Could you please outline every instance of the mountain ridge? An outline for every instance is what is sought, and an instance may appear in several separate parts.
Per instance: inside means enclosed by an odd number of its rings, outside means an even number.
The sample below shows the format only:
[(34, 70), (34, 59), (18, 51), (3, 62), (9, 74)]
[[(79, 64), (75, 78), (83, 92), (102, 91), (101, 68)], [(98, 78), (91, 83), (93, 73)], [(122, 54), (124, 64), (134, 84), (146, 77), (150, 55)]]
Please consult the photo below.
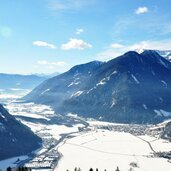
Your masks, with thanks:
[[(50, 105), (58, 112), (63, 113), (75, 113), (85, 117), (90, 117), (107, 121), (127, 123), (156, 123), (161, 121), (168, 117), (171, 117), (171, 115), (167, 116), (160, 114), (155, 111), (160, 111), (161, 108), (164, 111), (171, 111), (171, 107), (167, 104), (171, 101), (171, 81), (170, 77), (171, 71), (171, 63), (156, 52), (148, 50), (140, 54), (134, 51), (130, 51), (120, 56), (105, 63), (102, 63), (90, 71), (89, 64), (88, 62), (85, 72), (80, 68), (80, 72), (77, 73), (74, 67), (67, 72), (51, 79), (47, 80), (44, 87), (40, 85), (24, 98), (27, 100)], [(53, 89), (47, 87), (53, 83)], [(41, 94), (44, 90), (48, 90), (45, 94)], [(72, 73), (73, 69), (75, 72)]]
[(28, 154), (35, 150), (41, 146), (41, 139), (34, 134), (30, 129), (15, 119), (14, 116), (10, 115), (6, 109), (0, 104), (0, 160), (4, 159)]
[(1, 81), (0, 89), (13, 89), (11, 88), (16, 89), (31, 89), (35, 86), (36, 86), (46, 79), (45, 77), (41, 77), (33, 74), (34, 75), (28, 75), (12, 74), (0, 73), (0, 83)]

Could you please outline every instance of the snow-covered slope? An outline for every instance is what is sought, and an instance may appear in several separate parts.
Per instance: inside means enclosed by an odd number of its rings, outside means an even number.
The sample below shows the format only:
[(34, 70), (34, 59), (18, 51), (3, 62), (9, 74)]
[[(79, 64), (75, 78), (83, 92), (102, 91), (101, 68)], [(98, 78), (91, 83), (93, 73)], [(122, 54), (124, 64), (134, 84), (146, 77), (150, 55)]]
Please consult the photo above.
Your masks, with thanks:
[(78, 65), (70, 69), (69, 71), (45, 81), (37, 87), (30, 93), (26, 96), (23, 98), (29, 101), (33, 101), (39, 103), (41, 103), (57, 107), (61, 105), (62, 101), (68, 98), (69, 98), (75, 94), (79, 95), (78, 91), (83, 88), (91, 76), (94, 71), (104, 63), (98, 61), (94, 61), (86, 64)]

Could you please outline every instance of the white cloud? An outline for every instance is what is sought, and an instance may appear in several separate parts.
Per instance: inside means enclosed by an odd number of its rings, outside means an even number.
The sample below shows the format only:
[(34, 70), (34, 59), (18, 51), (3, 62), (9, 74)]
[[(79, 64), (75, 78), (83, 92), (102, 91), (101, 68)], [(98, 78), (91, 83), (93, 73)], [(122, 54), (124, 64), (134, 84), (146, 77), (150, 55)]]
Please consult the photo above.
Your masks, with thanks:
[(70, 4), (69, 3), (65, 4), (59, 1), (53, 1), (49, 4), (49, 8), (55, 10), (62, 10), (70, 8)]
[(44, 60), (36, 62), (41, 65), (47, 65), (49, 63), (47, 61)]
[(68, 40), (70, 41), (66, 43), (61, 45), (61, 49), (66, 50), (75, 49), (82, 50), (88, 48), (92, 48), (92, 45), (80, 39), (72, 38)]
[(58, 66), (62, 67), (66, 65), (67, 64), (63, 61), (58, 61), (60, 62), (54, 62), (50, 63), (51, 65)]
[(68, 64), (63, 61), (55, 62), (49, 62), (45, 60), (39, 60), (41, 61), (37, 61), (38, 66), (39, 65), (43, 65), (49, 68), (50, 69), (54, 69), (56, 67), (63, 67), (67, 65)]
[(127, 48), (131, 50), (142, 49), (146, 49), (161, 50), (170, 50), (171, 48), (171, 39), (164, 39), (166, 40), (154, 41), (150, 40), (144, 41), (139, 42), (129, 46)]
[(84, 30), (80, 28), (81, 29), (77, 29), (76, 31), (76, 35), (77, 33), (78, 35), (84, 32)]
[(4, 26), (0, 26), (0, 36), (7, 38), (11, 37), (12, 33), (12, 29), (10, 27)]
[(50, 49), (55, 49), (57, 47), (53, 44), (51, 44), (44, 41), (34, 41), (32, 44), (36, 46), (45, 47), (52, 48)]
[(171, 39), (164, 39), (166, 40), (155, 41), (151, 40), (141, 41), (133, 44), (127, 45), (121, 45), (124, 47), (118, 48), (113, 49), (111, 46), (106, 50), (96, 55), (98, 60), (102, 60), (106, 61), (117, 57), (123, 54), (128, 51), (135, 51), (135, 50), (140, 52), (143, 49), (160, 50), (171, 50)]
[(113, 43), (112, 45), (111, 43), (111, 48), (118, 49), (119, 48), (123, 48), (124, 46), (124, 45), (117, 43)]
[(107, 61), (111, 59), (115, 58), (123, 54), (123, 50), (119, 50), (107, 49), (107, 50), (100, 53), (96, 55), (98, 57), (95, 59), (102, 61)]
[(90, 6), (94, 4), (95, 4), (96, 1), (92, 0), (91, 1), (83, 0), (64, 0), (66, 1), (62, 0), (50, 0), (49, 5), (48, 5), (50, 9), (60, 12), (58, 11), (62, 11), (67, 10), (67, 11), (72, 10), (79, 10), (88, 6)]
[(140, 7), (136, 9), (135, 13), (139, 15), (140, 14), (147, 13), (149, 11), (147, 7), (143, 6), (145, 7)]
[(113, 26), (112, 34), (114, 39), (121, 40), (126, 39), (128, 36), (133, 35), (138, 37), (141, 34), (146, 35), (146, 37), (151, 37), (155, 38), (157, 34), (157, 37), (160, 37), (164, 35), (167, 35), (168, 37), (170, 36), (166, 34), (171, 34), (171, 21), (165, 16), (155, 17), (151, 17), (141, 18), (141, 21), (140, 18), (134, 15), (131, 16), (129, 16), (123, 17), (116, 21)]

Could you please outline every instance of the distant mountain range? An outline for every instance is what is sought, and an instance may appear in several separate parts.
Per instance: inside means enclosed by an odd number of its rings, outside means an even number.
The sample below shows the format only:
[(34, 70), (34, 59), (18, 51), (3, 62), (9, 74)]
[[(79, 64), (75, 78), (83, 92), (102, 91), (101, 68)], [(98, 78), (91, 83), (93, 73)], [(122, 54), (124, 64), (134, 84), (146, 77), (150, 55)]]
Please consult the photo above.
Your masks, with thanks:
[(10, 93), (25, 90), (31, 90), (37, 86), (42, 82), (45, 80), (58, 75), (60, 74), (57, 72), (54, 73), (50, 74), (40, 74), (26, 75), (14, 74), (10, 74), (0, 73), (0, 93), (6, 92)]
[(159, 55), (156, 51), (150, 50), (146, 50), (139, 54), (133, 51), (128, 52), (123, 55), (105, 63), (97, 61), (95, 61), (85, 64), (76, 66), (72, 68), (67, 72), (47, 80), (34, 89), (31, 93), (24, 97), (25, 100), (44, 104), (51, 105), (56, 111), (64, 114), (69, 112), (78, 114), (79, 116), (90, 117), (107, 121), (127, 123), (157, 123), (167, 118), (171, 118), (171, 63), (166, 59)]
[(42, 74), (44, 73), (40, 74), (42, 73), (32, 74), (40, 77), (49, 78), (56, 76), (60, 74), (59, 72), (53, 72), (55, 73), (47, 74)]
[(12, 74), (8, 74), (0, 73), (0, 93), (5, 94), (18, 94), (23, 92), (32, 90), (33, 88), (37, 86), (42, 82), (48, 78), (46, 77), (34, 75), (26, 75)]
[(45, 77), (43, 77), (35, 75), (26, 75), (12, 74), (8, 74), (0, 73), (0, 89), (31, 89), (33, 88), (42, 82), (47, 78)]
[(41, 139), (35, 135), (33, 133), (30, 129), (22, 124), (18, 121), (11, 115), (8, 112), (1, 104), (0, 106), (0, 160), (16, 156), (26, 155), (34, 150), (35, 150), (40, 147)]

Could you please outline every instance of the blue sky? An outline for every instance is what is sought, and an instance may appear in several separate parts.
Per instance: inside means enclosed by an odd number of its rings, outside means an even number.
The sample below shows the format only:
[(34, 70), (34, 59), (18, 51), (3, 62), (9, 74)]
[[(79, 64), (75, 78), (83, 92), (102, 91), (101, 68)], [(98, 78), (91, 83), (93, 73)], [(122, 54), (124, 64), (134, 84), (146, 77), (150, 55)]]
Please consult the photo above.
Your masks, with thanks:
[(30, 0), (26, 1), (20, 0), (0, 0), (0, 73), (19, 73), (23, 74), (34, 73), (44, 73), (63, 72), (77, 64), (88, 62), (94, 60), (100, 60), (105, 61), (113, 58), (127, 51), (141, 48), (152, 49), (171, 49), (171, 0)]

